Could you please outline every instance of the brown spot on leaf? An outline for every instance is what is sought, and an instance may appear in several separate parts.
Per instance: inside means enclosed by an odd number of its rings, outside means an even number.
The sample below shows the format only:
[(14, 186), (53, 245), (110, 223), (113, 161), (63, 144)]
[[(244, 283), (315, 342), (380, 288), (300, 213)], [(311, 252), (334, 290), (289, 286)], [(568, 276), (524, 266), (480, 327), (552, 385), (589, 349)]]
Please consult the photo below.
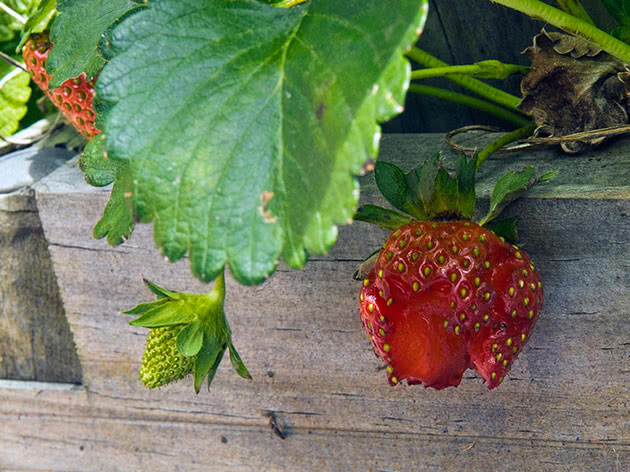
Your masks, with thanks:
[(267, 207), (270, 201), (273, 197), (275, 193), (265, 190), (261, 193), (261, 201), (260, 212), (264, 219), (265, 223), (277, 223), (277, 218), (271, 214)]
[(319, 121), (322, 117), (326, 107), (325, 106), (323, 103), (319, 105), (316, 111), (316, 115)]

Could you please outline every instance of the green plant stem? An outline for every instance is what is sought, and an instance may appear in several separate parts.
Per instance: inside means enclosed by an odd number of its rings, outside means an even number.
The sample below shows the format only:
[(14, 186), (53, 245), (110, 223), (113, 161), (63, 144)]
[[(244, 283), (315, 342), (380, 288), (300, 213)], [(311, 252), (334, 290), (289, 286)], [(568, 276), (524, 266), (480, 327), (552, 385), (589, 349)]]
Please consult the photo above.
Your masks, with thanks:
[(27, 19), (23, 16), (18, 13), (14, 10), (9, 7), (3, 2), (0, 1), (0, 10), (2, 10), (7, 14), (23, 25), (26, 23)]
[(555, 0), (560, 9), (561, 9), (567, 13), (588, 23), (595, 25), (595, 22), (591, 18), (579, 0)]
[(519, 127), (527, 126), (531, 122), (526, 118), (513, 112), (501, 107), (480, 99), (444, 89), (435, 87), (417, 84), (410, 84), (409, 91), (414, 93), (432, 96), (442, 99), (461, 104), (486, 112)]
[(484, 78), (505, 78), (513, 74), (525, 74), (529, 71), (530, 67), (513, 64), (501, 64), (502, 70), (497, 70), (497, 74), (491, 77), (485, 75), (490, 73), (489, 68), (479, 64), (473, 64), (471, 65), (464, 65), (440, 67), (433, 67), (412, 71), (411, 76), (411, 80), (423, 79), (435, 77), (447, 77), (452, 74), (475, 75), (484, 74)]
[(517, 140), (530, 136), (534, 130), (536, 126), (534, 123), (529, 123), (531, 124), (515, 130), (502, 136), (488, 145), (479, 152), (477, 159), (477, 170), (488, 157), (506, 145)]
[[(449, 74), (446, 78), (469, 90), (482, 97), (492, 101), (510, 109), (516, 110), (517, 105), (520, 103), (520, 98), (507, 93), (472, 77), (455, 74)], [(439, 59), (416, 47), (413, 47), (406, 55), (416, 62), (429, 68), (444, 67), (450, 66), (449, 64)]]
[(630, 63), (630, 46), (620, 41), (591, 24), (587, 22), (568, 14), (559, 9), (548, 5), (538, 0), (492, 0), (494, 2), (521, 12), (557, 27), (571, 34), (579, 34), (585, 37), (613, 56), (627, 63)]

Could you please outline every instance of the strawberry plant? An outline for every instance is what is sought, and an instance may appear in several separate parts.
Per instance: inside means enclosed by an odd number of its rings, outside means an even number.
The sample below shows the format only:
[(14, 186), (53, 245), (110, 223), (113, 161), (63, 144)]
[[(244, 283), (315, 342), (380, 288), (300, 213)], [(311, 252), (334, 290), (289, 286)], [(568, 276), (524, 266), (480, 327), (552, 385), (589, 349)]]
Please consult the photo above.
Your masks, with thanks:
[[(415, 46), (428, 13), (428, 0), (396, 0), (385, 8), (380, 0), (285, 0), (205, 0), (201, 2), (166, 0), (46, 0), (27, 2), (1, 2), (2, 57), (8, 62), (0, 72), (0, 134), (6, 137), (16, 131), (27, 111), (36, 109), (31, 99), (48, 97), (87, 140), (79, 164), (89, 185), (113, 187), (102, 217), (94, 226), (94, 236), (116, 246), (130, 238), (137, 223), (153, 223), (155, 245), (169, 262), (188, 257), (192, 273), (203, 282), (216, 282), (208, 295), (198, 295), (167, 290), (146, 282), (158, 300), (142, 303), (127, 312), (141, 317), (130, 323), (150, 329), (140, 375), (147, 387), (158, 387), (192, 373), (196, 392), (207, 377), (209, 385), (226, 350), (238, 375), (250, 377), (234, 346), (223, 305), (225, 271), (243, 285), (258, 285), (271, 276), (280, 262), (299, 270), (312, 254), (326, 253), (336, 241), (339, 226), (357, 220), (373, 221), (394, 231), (369, 270), (361, 294), (360, 313), (377, 354), (386, 361), (391, 384), (404, 379), (439, 388), (458, 384), (465, 369), (473, 366), (492, 388), (498, 385), (530, 335), (543, 299), (539, 276), (523, 251), (505, 242), (515, 236), (514, 221), (495, 221), (502, 208), (547, 175), (536, 178), (533, 168), (499, 178), (488, 216), (473, 223), (475, 171), (489, 155), (513, 141), (552, 130), (568, 151), (601, 142), (597, 127), (623, 125), (628, 119), (625, 63), (630, 62), (625, 5), (613, 0), (604, 2), (621, 25), (610, 34), (598, 29), (578, 1), (558, 1), (558, 9), (537, 0), (495, 0), (567, 31), (568, 35), (550, 36), (546, 57), (533, 45), (533, 68), (487, 60), (453, 67)], [(494, 114), (515, 129), (492, 143), (472, 159), (460, 158), (456, 180), (432, 157), (408, 174), (386, 163), (376, 163), (376, 181), (387, 200), (406, 215), (368, 205), (355, 214), (360, 199), (357, 177), (373, 169), (381, 135), (380, 124), (402, 112), (407, 92), (447, 99)], [(608, 66), (590, 74), (589, 93), (580, 95), (584, 119), (571, 120), (549, 90), (556, 86), (539, 70), (572, 56), (572, 72), (600, 53)], [(526, 74), (526, 101), (480, 81), (485, 78), (504, 78), (512, 74)], [(444, 77), (475, 93), (475, 97), (421, 84), (427, 77)], [(592, 108), (626, 111), (612, 121), (590, 120)], [(611, 96), (600, 93), (599, 85), (611, 76), (618, 79)], [(569, 99), (584, 88), (581, 81), (567, 92)], [(424, 362), (429, 353), (449, 362)], [(425, 67), (411, 72), (410, 59)], [(31, 91), (29, 77), (43, 92)], [(406, 319), (409, 310), (420, 314)]]

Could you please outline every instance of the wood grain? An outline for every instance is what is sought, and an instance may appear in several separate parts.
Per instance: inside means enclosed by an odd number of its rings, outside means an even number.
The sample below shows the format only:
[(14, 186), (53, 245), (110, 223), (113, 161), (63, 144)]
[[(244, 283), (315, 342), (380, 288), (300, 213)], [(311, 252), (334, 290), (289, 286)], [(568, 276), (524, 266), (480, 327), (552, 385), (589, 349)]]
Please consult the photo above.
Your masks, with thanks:
[(33, 194), (28, 191), (19, 191), (9, 194), (0, 195), (0, 378), (57, 382), (81, 382), (80, 368), (69, 327), (64, 312)]
[[(624, 470), (630, 466), (630, 382), (630, 294), (626, 275), (630, 270), (630, 200), (628, 156), (622, 141), (597, 154), (566, 157), (551, 150), (491, 158), (481, 176), (481, 193), (486, 199), (499, 169), (518, 169), (529, 163), (541, 171), (551, 168), (561, 170), (558, 178), (508, 209), (525, 216), (519, 223), (520, 232), (545, 281), (546, 302), (536, 331), (504, 385), (490, 393), (475, 374), (469, 373), (459, 388), (437, 391), (405, 386), (390, 388), (362, 332), (356, 309), (357, 284), (351, 277), (359, 261), (384, 240), (384, 232), (360, 223), (340, 229), (339, 242), (328, 255), (313, 257), (303, 272), (282, 268), (261, 287), (244, 288), (228, 280), (227, 308), (235, 343), (255, 379), (243, 382), (226, 364), (220, 368), (210, 393), (193, 394), (190, 379), (157, 391), (147, 391), (136, 378), (146, 331), (129, 326), (120, 311), (150, 297), (141, 281), (141, 275), (173, 289), (199, 291), (209, 288), (191, 278), (186, 259), (167, 266), (153, 247), (151, 226), (139, 226), (128, 243), (114, 249), (91, 239), (91, 228), (105, 205), (106, 193), (86, 187), (74, 167), (62, 168), (37, 187), (37, 203), (83, 371), (84, 389), (71, 392), (0, 389), (0, 413), (4, 419), (0, 453), (8, 470), (55, 470), (57, 462), (80, 469), (124, 470), (169, 469), (196, 470), (202, 463), (206, 470), (462, 470), (540, 470)], [(440, 135), (384, 136), (380, 158), (410, 167), (414, 158), (442, 147)], [(362, 179), (363, 201), (372, 203), (381, 201), (369, 176)], [(288, 438), (282, 440), (270, 429), (268, 412), (273, 412)], [(26, 454), (26, 444), (40, 453)]]

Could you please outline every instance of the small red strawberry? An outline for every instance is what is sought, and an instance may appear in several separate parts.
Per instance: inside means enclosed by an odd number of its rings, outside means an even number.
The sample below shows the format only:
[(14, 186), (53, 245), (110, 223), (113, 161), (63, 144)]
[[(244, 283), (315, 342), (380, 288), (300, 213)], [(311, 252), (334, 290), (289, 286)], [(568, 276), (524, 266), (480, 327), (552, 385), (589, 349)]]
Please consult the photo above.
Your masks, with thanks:
[(466, 369), (473, 368), (487, 381), (490, 390), (501, 383), (529, 337), (536, 322), (543, 295), (539, 274), (523, 251), (503, 241), (491, 231), (469, 221), (449, 222), (415, 222), (403, 226), (391, 234), (380, 253), (375, 267), (364, 281), (360, 296), (360, 315), (377, 355), (386, 362), (389, 382), (393, 385), (404, 379), (410, 384), (419, 383), (439, 389), (459, 384)]
[(32, 34), (23, 49), (23, 53), (26, 69), (31, 73), (33, 80), (59, 109), (73, 126), (88, 139), (90, 139), (101, 132), (94, 125), (95, 115), (92, 106), (95, 78), (87, 81), (85, 74), (67, 80), (58, 88), (54, 90), (49, 90), (48, 85), (50, 78), (45, 69), (45, 62), (52, 47), (48, 33)]
[(516, 238), (515, 219), (492, 222), (505, 206), (538, 182), (550, 180), (556, 173), (537, 177), (531, 167), (517, 173), (511, 172), (499, 179), (490, 201), (490, 211), (480, 224), (471, 221), (475, 204), (476, 159), (460, 158), (455, 179), (443, 167), (438, 155), (406, 174), (391, 164), (378, 162), (374, 171), (377, 185), (387, 200), (396, 208), (408, 213), (411, 217), (371, 205), (360, 208), (354, 218), (394, 230), (368, 268), (359, 297), (359, 311), (363, 324), (377, 356), (385, 362), (390, 385), (394, 385), (406, 379), (408, 384), (421, 384), (438, 389), (459, 385), (465, 371), (473, 367), (492, 390), (502, 382), (532, 333), (544, 297), (539, 274), (525, 252), (498, 236), (490, 227), (512, 239)]

